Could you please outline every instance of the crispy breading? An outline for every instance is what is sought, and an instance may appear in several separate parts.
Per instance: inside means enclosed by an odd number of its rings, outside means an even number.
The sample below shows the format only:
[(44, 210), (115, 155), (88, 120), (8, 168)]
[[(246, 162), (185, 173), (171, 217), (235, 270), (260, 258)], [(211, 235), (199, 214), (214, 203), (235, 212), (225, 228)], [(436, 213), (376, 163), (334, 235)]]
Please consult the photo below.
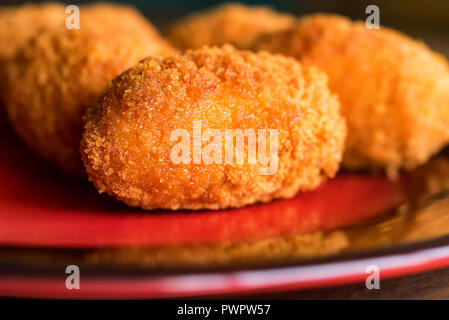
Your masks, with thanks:
[(14, 54), (16, 50), (23, 46), (27, 41), (47, 28), (60, 26), (61, 28), (65, 27), (65, 20), (67, 16), (65, 12), (65, 6), (54, 3), (46, 3), (44, 4), (28, 4), (21, 6), (12, 6), (0, 7), (0, 63)]
[(198, 49), (205, 45), (215, 45), (219, 46), (228, 43), (238, 47), (246, 46), (255, 37), (263, 33), (283, 30), (294, 25), (295, 18), (288, 14), (276, 12), (270, 8), (265, 6), (247, 6), (236, 3), (227, 3), (205, 11), (191, 14), (184, 18), (178, 21), (168, 29), (167, 36), (174, 46), (182, 50), (191, 49)]
[(8, 115), (14, 128), (30, 147), (50, 162), (71, 173), (81, 175), (84, 171), (79, 152), (79, 145), (83, 128), (82, 117), (87, 107), (94, 104), (106, 87), (109, 81), (126, 69), (134, 65), (147, 56), (167, 54), (175, 52), (158, 34), (154, 28), (135, 10), (127, 6), (95, 5), (80, 8), (80, 30), (71, 30), (55, 28), (46, 30), (34, 38), (5, 64), (5, 99)]
[[(161, 59), (149, 58), (117, 77), (101, 98), (96, 106), (88, 109), (81, 147), (81, 153), (89, 178), (100, 192), (105, 192), (129, 205), (149, 209), (161, 208), (174, 209), (215, 209), (242, 206), (257, 202), (265, 202), (278, 198), (289, 198), (301, 191), (314, 189), (328, 177), (333, 177), (338, 169), (342, 155), (346, 129), (345, 122), (339, 112), (339, 101), (328, 91), (326, 75), (314, 68), (304, 67), (294, 59), (267, 53), (254, 54), (248, 51), (239, 51), (228, 45), (221, 48), (204, 48)], [(278, 168), (272, 174), (262, 175), (259, 169), (265, 166), (259, 161), (253, 165), (247, 160), (241, 165), (235, 161), (207, 163), (203, 157), (201, 163), (187, 162), (175, 163), (171, 157), (174, 144), (170, 137), (175, 130), (186, 130), (192, 140), (194, 124), (200, 120), (202, 133), (208, 129), (224, 130), (229, 129), (278, 130)], [(201, 149), (208, 145), (207, 139), (202, 141)], [(245, 145), (246, 160), (250, 142)]]
[(348, 126), (348, 136), (343, 163), (348, 168), (369, 168), (386, 170), (392, 177), (401, 169), (411, 169), (425, 162), (449, 141), (449, 68), (446, 60), (423, 44), (395, 31), (382, 27), (378, 30), (367, 28), (364, 22), (353, 22), (340, 16), (319, 14), (302, 18), (296, 26), (287, 31), (262, 36), (250, 46), (256, 50), (265, 50), (298, 58), (302, 63), (315, 65), (328, 74), (330, 88), (339, 95), (342, 113), (346, 117)]
[(65, 24), (66, 15), (64, 5), (53, 3), (46, 3), (44, 4), (28, 4), (20, 6), (0, 6), (0, 110), (0, 121), (6, 121), (5, 110), (4, 112), (3, 90), (1, 89), (4, 84), (4, 67), (5, 61), (13, 56), (17, 50), (27, 43), (30, 39), (47, 28), (61, 26), (61, 29)]

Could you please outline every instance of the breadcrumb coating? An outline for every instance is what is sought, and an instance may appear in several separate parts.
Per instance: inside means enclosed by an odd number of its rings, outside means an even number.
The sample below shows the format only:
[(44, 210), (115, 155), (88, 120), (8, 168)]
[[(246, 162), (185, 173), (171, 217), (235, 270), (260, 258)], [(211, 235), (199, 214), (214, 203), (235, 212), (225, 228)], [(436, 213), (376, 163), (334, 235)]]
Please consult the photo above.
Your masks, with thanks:
[(0, 6), (0, 110), (0, 121), (6, 121), (6, 117), (4, 109), (4, 105), (3, 88), (5, 79), (4, 70), (5, 61), (13, 56), (17, 50), (28, 42), (32, 38), (47, 28), (55, 27), (59, 26), (63, 27), (66, 19), (65, 10), (65, 6), (55, 3), (47, 3), (43, 4), (28, 4), (20, 6)]
[[(339, 101), (328, 91), (326, 75), (314, 68), (304, 67), (295, 60), (278, 55), (237, 50), (228, 44), (221, 48), (204, 48), (161, 59), (149, 58), (115, 78), (95, 107), (89, 108), (85, 118), (85, 129), (81, 145), (81, 153), (89, 178), (101, 193), (105, 192), (129, 205), (149, 209), (161, 208), (172, 209), (216, 209), (240, 206), (294, 196), (298, 191), (314, 189), (328, 177), (333, 177), (338, 169), (342, 155), (346, 130), (345, 122), (339, 112)], [(173, 130), (183, 129), (192, 134), (194, 121), (200, 121), (203, 132), (207, 129), (277, 129), (279, 133), (278, 142), (278, 170), (272, 175), (259, 174), (260, 162), (251, 165), (247, 160), (244, 164), (230, 163), (172, 163), (170, 156), (174, 143), (169, 139)], [(202, 149), (208, 143), (203, 140)]]
[(263, 33), (284, 30), (294, 25), (295, 18), (288, 14), (276, 12), (270, 8), (265, 6), (247, 6), (236, 3), (227, 3), (205, 11), (191, 14), (175, 23), (168, 31), (167, 36), (174, 46), (182, 50), (191, 49), (199, 49), (205, 45), (218, 46), (228, 43), (238, 47), (244, 47), (257, 36)]
[(65, 20), (67, 16), (65, 13), (65, 6), (54, 3), (47, 3), (43, 4), (28, 4), (20, 6), (12, 6), (0, 7), (0, 63), (9, 58), (30, 39), (44, 30), (49, 27), (60, 26), (62, 29), (65, 25)]
[(125, 6), (94, 5), (80, 7), (80, 30), (72, 30), (53, 28), (44, 31), (30, 41), (12, 58), (5, 65), (5, 98), (7, 113), (14, 128), (30, 147), (50, 162), (72, 174), (83, 175), (84, 169), (79, 152), (79, 146), (83, 128), (82, 117), (87, 107), (94, 104), (106, 87), (110, 80), (142, 59), (150, 55), (170, 54), (175, 52), (158, 34), (150, 24), (132, 8)]
[(339, 95), (342, 113), (346, 117), (348, 128), (348, 136), (343, 163), (347, 168), (367, 168), (385, 170), (391, 176), (395, 176), (400, 169), (411, 169), (425, 162), (449, 141), (449, 68), (445, 59), (432, 51), (424, 44), (392, 30), (382, 27), (378, 30), (366, 28), (364, 22), (353, 22), (340, 16), (319, 14), (306, 17), (290, 30), (260, 37), (250, 46), (256, 50), (266, 50), (295, 57), (305, 64), (313, 64), (328, 74), (330, 88)]

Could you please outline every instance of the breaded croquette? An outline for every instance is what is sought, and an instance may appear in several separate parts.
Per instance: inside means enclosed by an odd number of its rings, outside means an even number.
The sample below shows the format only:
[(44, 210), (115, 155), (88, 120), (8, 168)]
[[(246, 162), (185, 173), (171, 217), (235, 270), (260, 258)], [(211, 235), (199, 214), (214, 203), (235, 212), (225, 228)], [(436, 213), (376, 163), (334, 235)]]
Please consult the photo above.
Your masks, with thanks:
[(65, 6), (54, 3), (47, 3), (38, 5), (32, 4), (28, 4), (20, 6), (0, 6), (0, 110), (0, 121), (6, 121), (4, 106), (4, 102), (2, 86), (4, 85), (4, 65), (5, 61), (13, 56), (17, 50), (27, 43), (30, 39), (47, 28), (56, 27), (64, 28), (66, 16), (65, 11)]
[[(300, 190), (313, 190), (328, 177), (333, 177), (338, 169), (342, 155), (346, 130), (345, 122), (339, 112), (338, 99), (328, 91), (326, 75), (313, 67), (304, 67), (294, 59), (272, 54), (236, 50), (230, 44), (220, 48), (204, 48), (164, 58), (149, 58), (115, 78), (96, 106), (88, 109), (81, 147), (81, 153), (89, 178), (101, 193), (105, 192), (129, 205), (149, 209), (161, 208), (172, 209), (215, 209), (244, 206), (252, 203), (292, 197)], [(251, 145), (249, 135), (256, 134), (259, 152), (270, 150), (269, 162), (264, 163), (258, 152), (257, 162), (250, 162)], [(237, 135), (226, 138), (229, 131), (238, 132), (248, 132), (248, 141), (243, 150), (238, 148)], [(238, 149), (245, 154), (245, 161), (238, 163)], [(263, 171), (269, 167), (276, 169), (269, 172)], [(186, 148), (177, 148), (181, 143)]]
[(14, 6), (0, 7), (0, 63), (9, 58), (30, 39), (44, 30), (49, 27), (57, 27), (64, 28), (66, 19), (65, 6), (54, 3), (39, 4), (41, 5), (29, 4), (21, 6)]
[(255, 37), (263, 33), (283, 30), (293, 26), (295, 20), (294, 17), (288, 14), (280, 13), (274, 11), (268, 7), (262, 6), (247, 6), (236, 3), (228, 3), (203, 12), (191, 14), (177, 22), (168, 30), (168, 37), (174, 46), (182, 50), (191, 49), (198, 49), (205, 45), (215, 45), (219, 46), (228, 43), (238, 47), (246, 46)]
[(70, 173), (82, 175), (84, 170), (79, 152), (79, 145), (83, 128), (82, 117), (87, 107), (93, 105), (104, 90), (110, 80), (148, 55), (161, 55), (176, 52), (158, 34), (152, 26), (133, 9), (125, 6), (97, 5), (80, 8), (80, 30), (55, 29), (44, 31), (34, 38), (5, 64), (5, 98), (7, 112), (14, 128), (30, 147), (50, 162)]
[(432, 51), (422, 43), (415, 41), (400, 33), (381, 27), (380, 30), (368, 29), (363, 22), (353, 22), (343, 17), (321, 14), (302, 18), (297, 26), (289, 30), (260, 37), (250, 46), (256, 50), (263, 50), (295, 57), (305, 64), (313, 64), (328, 74), (330, 89), (339, 95), (342, 113), (346, 118), (348, 126), (348, 135), (343, 163), (348, 168), (362, 168), (381, 169), (393, 176), (401, 169), (411, 169), (425, 162), (449, 141), (449, 68), (445, 59)]

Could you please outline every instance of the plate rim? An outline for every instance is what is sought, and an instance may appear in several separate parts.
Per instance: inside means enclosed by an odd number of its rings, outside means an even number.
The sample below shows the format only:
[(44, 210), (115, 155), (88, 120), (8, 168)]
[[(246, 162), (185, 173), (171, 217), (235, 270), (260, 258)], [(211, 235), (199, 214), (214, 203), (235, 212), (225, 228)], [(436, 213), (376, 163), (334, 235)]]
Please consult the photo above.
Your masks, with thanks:
[(249, 294), (320, 288), (364, 282), (370, 274), (366, 272), (366, 266), (375, 265), (379, 267), (381, 281), (389, 278), (423, 272), (449, 266), (449, 241), (444, 244), (398, 253), (316, 264), (276, 267), (262, 269), (229, 271), (188, 274), (112, 277), (97, 277), (81, 276), (81, 290), (68, 290), (65, 286), (65, 275), (62, 271), (60, 276), (46, 276), (38, 277), (31, 275), (22, 275), (14, 276), (6, 274), (0, 274), (0, 296), (40, 298), (87, 299), (97, 299), (101, 298), (116, 299), (173, 298), (184, 297)]

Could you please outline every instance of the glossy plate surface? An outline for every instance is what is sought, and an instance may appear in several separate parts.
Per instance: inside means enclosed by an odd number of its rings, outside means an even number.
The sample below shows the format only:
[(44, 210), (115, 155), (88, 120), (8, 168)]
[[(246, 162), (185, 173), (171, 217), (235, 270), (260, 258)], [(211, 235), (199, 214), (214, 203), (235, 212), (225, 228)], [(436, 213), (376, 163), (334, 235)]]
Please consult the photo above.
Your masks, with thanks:
[[(449, 208), (445, 196), (425, 198), (429, 194), (444, 190), (449, 179), (449, 165), (445, 157), (437, 158), (428, 165), (393, 182), (379, 176), (360, 174), (341, 174), (315, 191), (301, 194), (294, 198), (227, 211), (174, 212), (162, 211), (147, 212), (127, 207), (104, 195), (99, 195), (89, 183), (57, 172), (34, 156), (7, 127), (2, 126), (0, 145), (0, 295), (51, 297), (150, 297), (219, 294), (326, 286), (365, 279), (365, 265), (376, 264), (387, 277), (449, 265), (449, 251), (445, 237), (449, 232)], [(75, 291), (65, 289), (65, 265), (76, 264), (82, 269), (82, 289)]]

